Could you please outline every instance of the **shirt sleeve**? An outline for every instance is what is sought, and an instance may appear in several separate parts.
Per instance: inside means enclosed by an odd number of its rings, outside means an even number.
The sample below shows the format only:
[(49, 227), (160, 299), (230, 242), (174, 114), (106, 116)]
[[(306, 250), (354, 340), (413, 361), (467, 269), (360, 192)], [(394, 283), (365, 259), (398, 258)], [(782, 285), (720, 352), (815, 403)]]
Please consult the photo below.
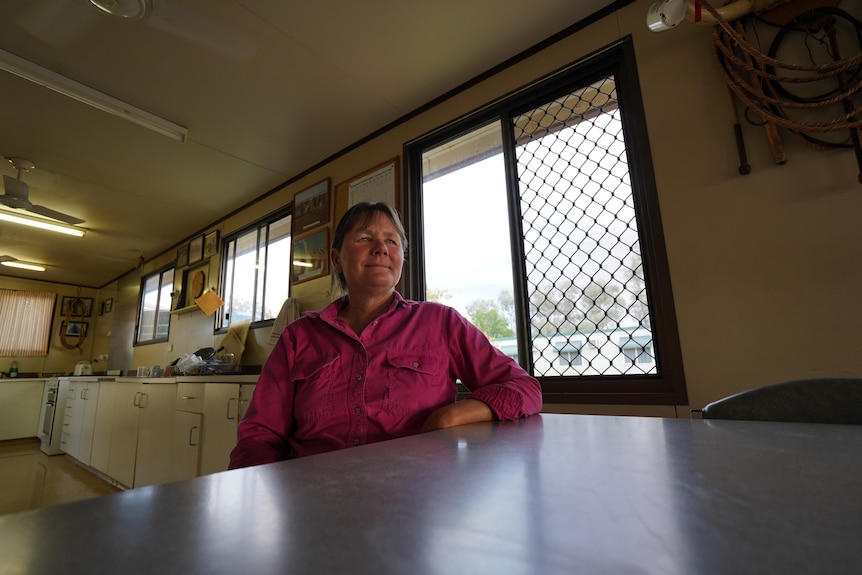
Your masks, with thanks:
[(490, 407), (496, 417), (501, 420), (512, 420), (538, 413), (542, 407), (542, 392), (539, 382), (512, 359), (490, 343), (487, 337), (477, 328), (454, 309), (449, 308), (448, 325), (450, 356), (452, 357), (454, 374), (471, 392), (470, 398), (484, 402)]
[(289, 459), (292, 455), (288, 438), (292, 424), (293, 404), (293, 396), (291, 378), (287, 376), (291, 370), (291, 330), (285, 330), (271, 353), (260, 375), (248, 410), (244, 419), (239, 423), (237, 443), (230, 456), (229, 469), (246, 467)]

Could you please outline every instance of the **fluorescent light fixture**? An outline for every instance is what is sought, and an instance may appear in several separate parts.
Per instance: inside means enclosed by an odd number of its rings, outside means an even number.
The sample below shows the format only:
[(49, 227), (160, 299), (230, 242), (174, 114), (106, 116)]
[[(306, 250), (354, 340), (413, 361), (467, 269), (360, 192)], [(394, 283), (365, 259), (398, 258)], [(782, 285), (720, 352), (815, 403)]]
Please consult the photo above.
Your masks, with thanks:
[(187, 140), (188, 132), (187, 128), (171, 122), (69, 78), (37, 65), (5, 50), (0, 49), (0, 69), (8, 72), (106, 112), (120, 117), (183, 143)]
[(54, 223), (38, 219), (20, 215), (12, 214), (4, 211), (0, 211), (0, 220), (29, 226), (74, 236), (81, 237), (85, 236), (85, 230), (75, 227), (58, 223)]
[(9, 260), (5, 261), (0, 261), (0, 265), (27, 270), (44, 272), (46, 269), (45, 267), (37, 264), (33, 264), (15, 260)]
[(298, 260), (293, 260), (293, 265), (300, 267), (305, 267), (310, 268), (314, 267), (312, 263)]

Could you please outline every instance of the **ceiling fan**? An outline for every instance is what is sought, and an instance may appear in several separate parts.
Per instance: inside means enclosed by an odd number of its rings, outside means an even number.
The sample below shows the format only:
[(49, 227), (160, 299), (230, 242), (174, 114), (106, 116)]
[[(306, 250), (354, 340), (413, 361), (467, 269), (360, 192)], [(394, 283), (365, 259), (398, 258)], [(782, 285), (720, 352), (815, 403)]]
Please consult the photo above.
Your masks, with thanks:
[(7, 175), (3, 175), (5, 193), (0, 196), (0, 205), (8, 207), (27, 211), (72, 225), (81, 224), (83, 220), (43, 206), (32, 204), (29, 200), (29, 186), (21, 180), (21, 174), (36, 168), (32, 162), (19, 158), (6, 158), (17, 171), (17, 178), (13, 178)]

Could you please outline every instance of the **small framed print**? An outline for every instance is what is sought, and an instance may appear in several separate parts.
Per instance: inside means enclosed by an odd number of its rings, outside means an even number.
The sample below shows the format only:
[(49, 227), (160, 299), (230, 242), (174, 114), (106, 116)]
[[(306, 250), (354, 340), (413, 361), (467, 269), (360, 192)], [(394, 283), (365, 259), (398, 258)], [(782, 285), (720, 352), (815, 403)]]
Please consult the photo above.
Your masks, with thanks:
[(107, 298), (103, 303), (103, 310), (105, 314), (110, 313), (111, 313), (112, 310), (113, 298)]
[(189, 262), (189, 245), (187, 244), (177, 249), (177, 256), (176, 267), (179, 268), (187, 266)]
[(206, 235), (204, 239), (203, 249), (204, 251), (204, 258), (208, 258), (213, 256), (218, 253), (219, 245), (219, 231), (217, 230)]
[(292, 263), (291, 270), (291, 283), (296, 284), (327, 275), (329, 271), (329, 229), (325, 228), (319, 231), (311, 233), (296, 239), (291, 246), (292, 253), (291, 258)]
[(67, 337), (84, 337), (87, 333), (88, 322), (71, 321), (67, 322), (64, 321), (61, 328)]
[(188, 262), (190, 264), (195, 263), (201, 261), (203, 258), (203, 254), (204, 236), (202, 235), (197, 238), (193, 239), (189, 244), (188, 249), (189, 247)]
[(294, 234), (300, 234), (319, 226), (329, 223), (330, 219), (330, 179), (328, 178), (296, 194), (294, 201), (293, 224)]
[(61, 302), (61, 315), (68, 315), (74, 317), (88, 317), (92, 316), (93, 298), (83, 298), (68, 296), (63, 296)]

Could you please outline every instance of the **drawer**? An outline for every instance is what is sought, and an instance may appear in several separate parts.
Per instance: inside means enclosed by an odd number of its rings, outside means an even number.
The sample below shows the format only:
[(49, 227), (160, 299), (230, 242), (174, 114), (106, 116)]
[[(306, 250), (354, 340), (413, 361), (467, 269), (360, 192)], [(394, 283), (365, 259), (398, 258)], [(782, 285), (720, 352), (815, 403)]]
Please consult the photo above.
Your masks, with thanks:
[(197, 413), (203, 413), (204, 405), (204, 399), (205, 383), (178, 383), (175, 410)]

